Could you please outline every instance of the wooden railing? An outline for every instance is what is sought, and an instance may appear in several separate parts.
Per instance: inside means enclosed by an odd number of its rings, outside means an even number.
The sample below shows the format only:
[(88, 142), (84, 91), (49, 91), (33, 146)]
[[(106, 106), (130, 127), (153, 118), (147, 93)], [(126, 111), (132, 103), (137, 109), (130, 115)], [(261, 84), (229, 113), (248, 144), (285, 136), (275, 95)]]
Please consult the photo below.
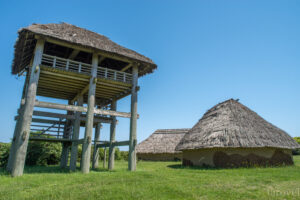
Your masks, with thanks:
[[(43, 54), (42, 59), (42, 65), (48, 66), (54, 68), (81, 73), (89, 75), (91, 74), (92, 65), (68, 59), (66, 59), (59, 57)], [(132, 74), (127, 73), (98, 66), (97, 71), (97, 77), (120, 82), (131, 83), (132, 81)]]

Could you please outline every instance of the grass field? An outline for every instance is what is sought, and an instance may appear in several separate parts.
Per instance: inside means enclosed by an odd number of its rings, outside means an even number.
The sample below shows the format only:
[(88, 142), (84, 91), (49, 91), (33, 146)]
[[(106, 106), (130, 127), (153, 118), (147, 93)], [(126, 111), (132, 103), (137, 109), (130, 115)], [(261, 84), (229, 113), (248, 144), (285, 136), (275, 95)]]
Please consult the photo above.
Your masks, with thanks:
[(139, 199), (300, 199), (300, 156), (294, 156), (295, 166), (287, 167), (261, 168), (217, 169), (184, 168), (180, 166), (180, 162), (139, 162), (137, 172), (127, 172), (127, 162), (123, 161), (116, 162), (116, 167), (115, 171), (109, 172), (103, 169), (93, 171), (89, 174), (82, 174), (79, 172), (71, 173), (61, 170), (57, 166), (45, 167), (26, 167), (24, 176), (16, 178), (12, 178), (5, 173), (4, 169), (0, 169), (0, 199), (10, 200), (11, 199), (40, 199), (44, 200), (49, 199)]

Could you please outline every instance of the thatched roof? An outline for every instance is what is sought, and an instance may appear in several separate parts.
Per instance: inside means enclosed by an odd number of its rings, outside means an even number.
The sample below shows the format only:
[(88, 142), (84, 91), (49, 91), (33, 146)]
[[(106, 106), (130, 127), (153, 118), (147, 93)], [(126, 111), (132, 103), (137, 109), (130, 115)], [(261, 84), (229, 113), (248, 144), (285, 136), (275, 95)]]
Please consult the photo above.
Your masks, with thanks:
[(242, 147), (246, 148), (261, 147), (271, 147), (289, 149), (300, 148), (299, 144), (285, 132), (265, 120), (253, 111), (241, 104), (236, 100), (230, 99), (215, 106), (206, 112), (196, 125), (185, 135), (176, 148), (176, 150), (185, 150), (220, 147)]
[(124, 58), (128, 58), (133, 61), (140, 63), (139, 70), (140, 68), (140, 76), (148, 73), (152, 73), (157, 67), (155, 63), (150, 59), (132, 50), (123, 47), (112, 41), (108, 38), (104, 36), (94, 32), (69, 24), (65, 23), (61, 23), (57, 24), (52, 23), (50, 24), (33, 24), (27, 27), (23, 28), (18, 31), (19, 36), (16, 42), (15, 47), (15, 53), (12, 68), (12, 73), (16, 74), (22, 70), (26, 65), (28, 65), (33, 52), (34, 47), (36, 42), (33, 36), (36, 35), (43, 36), (73, 44), (81, 46), (87, 48), (100, 51)]
[(179, 142), (182, 138), (190, 129), (158, 129), (145, 140), (138, 144), (137, 147), (137, 153), (180, 153), (177, 151), (175, 151), (175, 148)]

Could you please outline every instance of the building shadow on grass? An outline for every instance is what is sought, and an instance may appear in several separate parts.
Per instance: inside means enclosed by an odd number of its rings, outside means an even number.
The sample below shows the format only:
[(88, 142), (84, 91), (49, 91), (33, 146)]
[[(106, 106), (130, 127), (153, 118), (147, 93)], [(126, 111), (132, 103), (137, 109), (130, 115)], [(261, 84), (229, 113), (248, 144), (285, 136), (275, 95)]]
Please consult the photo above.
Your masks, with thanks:
[[(80, 173), (80, 169), (81, 168), (77, 167), (75, 172), (72, 172), (68, 169), (63, 169), (59, 167), (61, 166), (25, 166), (24, 170), (24, 174), (32, 174), (47, 173), (52, 174), (50, 173), (63, 174)], [(92, 169), (89, 171), (94, 172), (106, 172), (109, 170), (107, 169), (102, 168), (98, 168), (96, 169)], [(10, 175), (6, 170), (5, 168), (0, 168), (0, 176), (3, 175)], [(111, 172), (113, 172), (112, 170)]]

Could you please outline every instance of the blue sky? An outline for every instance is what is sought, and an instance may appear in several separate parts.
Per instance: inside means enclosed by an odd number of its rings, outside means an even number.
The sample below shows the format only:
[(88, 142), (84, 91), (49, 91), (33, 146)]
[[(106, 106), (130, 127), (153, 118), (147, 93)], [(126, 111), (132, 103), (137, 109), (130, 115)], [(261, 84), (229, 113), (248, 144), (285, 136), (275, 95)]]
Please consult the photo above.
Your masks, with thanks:
[[(105, 35), (117, 43), (150, 57), (158, 66), (158, 71), (139, 80), (140, 90), (138, 101), (138, 111), (141, 117), (138, 121), (138, 141), (145, 139), (156, 129), (163, 128), (191, 128), (207, 110), (216, 104), (229, 98), (239, 98), (241, 102), (270, 122), (294, 136), (300, 136), (300, 105), (300, 1), (294, 0), (284, 1), (232, 1), (217, 1), (179, 1), (171, 0), (157, 1), (153, 0), (145, 1), (58, 1), (7, 1), (1, 0), (0, 5), (0, 33), (1, 43), (0, 52), (1, 58), (0, 79), (1, 95), (0, 102), (2, 106), (0, 120), (1, 126), (0, 141), (8, 142), (12, 136), (15, 123), (13, 119), (16, 113), (20, 100), (23, 78), (17, 78), (10, 74), (13, 55), (13, 46), (17, 37), (17, 30), (33, 23), (50, 23), (67, 22)], [(127, 140), (129, 135), (129, 119), (119, 119), (117, 130), (117, 140)], [(130, 111), (129, 97), (118, 102), (118, 110), (123, 111)], [(102, 131), (101, 139), (108, 139), (108, 127), (106, 124)]]

